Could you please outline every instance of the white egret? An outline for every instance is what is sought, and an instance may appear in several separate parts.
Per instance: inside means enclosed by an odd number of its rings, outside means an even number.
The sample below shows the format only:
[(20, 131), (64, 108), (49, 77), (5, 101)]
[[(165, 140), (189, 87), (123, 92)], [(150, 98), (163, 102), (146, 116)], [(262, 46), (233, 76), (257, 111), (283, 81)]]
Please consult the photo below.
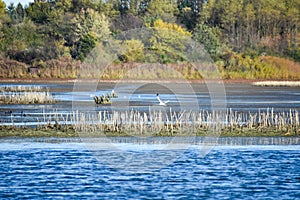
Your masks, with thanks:
[(157, 100), (159, 101), (159, 105), (164, 106), (166, 106), (167, 103), (169, 103), (169, 99), (168, 101), (162, 101), (160, 98), (158, 93), (157, 96)]

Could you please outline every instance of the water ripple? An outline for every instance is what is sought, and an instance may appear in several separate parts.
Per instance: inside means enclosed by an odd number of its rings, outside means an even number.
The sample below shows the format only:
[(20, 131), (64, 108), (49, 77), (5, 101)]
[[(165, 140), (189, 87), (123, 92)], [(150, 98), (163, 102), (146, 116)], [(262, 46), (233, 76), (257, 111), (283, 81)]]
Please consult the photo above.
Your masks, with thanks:
[[(204, 158), (200, 158), (196, 148), (191, 148), (187, 150), (174, 162), (159, 170), (152, 172), (132, 172), (120, 171), (96, 159), (93, 154), (78, 145), (71, 148), (65, 143), (56, 144), (56, 148), (40, 148), (40, 143), (30, 144), (30, 148), (24, 148), (23, 144), (19, 143), (19, 149), (0, 148), (0, 199), (7, 199), (107, 199), (166, 199), (170, 198), (183, 199), (256, 199), (267, 198), (294, 199), (300, 196), (300, 146), (277, 147), (261, 146), (239, 147), (221, 146), (217, 147)], [(113, 158), (113, 152), (108, 152)], [(147, 160), (140, 163), (152, 162)], [(139, 150), (141, 155), (145, 151)], [(147, 155), (145, 158), (150, 159)]]

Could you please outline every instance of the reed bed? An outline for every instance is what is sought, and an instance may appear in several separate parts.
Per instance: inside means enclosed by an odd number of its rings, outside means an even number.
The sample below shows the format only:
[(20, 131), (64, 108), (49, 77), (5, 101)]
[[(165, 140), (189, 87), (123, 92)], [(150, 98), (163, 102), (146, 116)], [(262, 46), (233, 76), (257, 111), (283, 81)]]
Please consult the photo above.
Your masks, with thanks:
[(0, 87), (0, 91), (1, 93), (10, 92), (38, 92), (47, 91), (49, 92), (48, 88), (44, 88), (40, 86), (30, 86), (18, 85), (16, 86), (8, 86)]
[(55, 101), (51, 93), (50, 93), (48, 88), (43, 88), (39, 86), (14, 86), (10, 87), (2, 87), (0, 90), (0, 104), (50, 104), (55, 103)]
[[(53, 129), (67, 131), (75, 131), (81, 136), (172, 136), (209, 136), (213, 137), (226, 136), (250, 136), (299, 136), (300, 131), (299, 126), (299, 114), (297, 110), (291, 110), (287, 112), (276, 112), (272, 109), (268, 109), (264, 112), (259, 111), (255, 113), (244, 113), (233, 111), (229, 108), (226, 113), (203, 111), (191, 111), (175, 112), (170, 109), (168, 112), (164, 111), (152, 111), (148, 112), (130, 111), (118, 111), (80, 112), (78, 111), (66, 114), (46, 113), (41, 117), (37, 117), (36, 120), (38, 125), (37, 129), (49, 130)], [(12, 124), (14, 124), (12, 116)]]
[(300, 81), (262, 81), (258, 82), (254, 82), (253, 85), (256, 86), (268, 86), (272, 87), (270, 86), (277, 87), (300, 87)]
[(293, 136), (298, 135), (299, 131), (299, 114), (297, 110), (291, 110), (288, 112), (275, 113), (273, 109), (267, 109), (267, 111), (254, 113), (241, 113), (233, 111), (230, 109), (225, 113), (203, 111), (195, 112), (194, 111), (175, 113), (177, 112), (166, 112), (159, 111), (155, 112), (143, 113), (137, 111), (123, 112), (113, 111), (115, 112), (110, 113), (106, 111), (101, 111), (96, 114), (86, 113), (77, 113), (72, 116), (75, 123), (75, 129), (83, 134), (88, 133), (120, 133), (130, 135), (142, 135), (169, 136), (182, 135), (221, 136), (243, 136), (266, 135), (270, 135), (274, 136), (278, 135)]

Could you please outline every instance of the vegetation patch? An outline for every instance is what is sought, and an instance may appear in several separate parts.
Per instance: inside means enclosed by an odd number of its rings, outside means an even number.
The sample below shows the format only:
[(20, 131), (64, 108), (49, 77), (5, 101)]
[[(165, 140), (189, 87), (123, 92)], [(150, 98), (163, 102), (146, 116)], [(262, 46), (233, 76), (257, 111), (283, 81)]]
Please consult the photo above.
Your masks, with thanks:
[[(53, 116), (49, 116), (49, 122), (44, 125), (39, 125), (35, 127), (0, 126), (1, 137), (7, 137), (11, 136), (22, 137), (72, 137), (76, 136), (85, 137), (127, 137), (131, 136), (150, 137), (156, 136), (161, 137), (167, 137), (180, 136), (184, 137), (191, 136), (228, 137), (300, 137), (299, 117), (299, 113), (293, 109), (289, 112), (276, 113), (271, 109), (265, 112), (253, 113), (240, 113), (229, 111), (225, 114), (210, 113), (206, 111), (194, 112), (183, 112), (179, 113), (173, 112), (161, 112), (141, 113), (137, 111), (127, 112), (115, 112), (101, 111), (95, 114), (74, 112), (71, 116), (66, 117), (57, 115)], [(38, 119), (40, 123), (48, 119)], [(54, 122), (50, 121), (54, 118)]]
[(10, 87), (4, 87), (0, 88), (0, 104), (51, 104), (56, 102), (52, 95), (47, 88), (45, 89), (41, 87), (35, 86), (29, 86), (31, 87), (23, 86), (14, 86)]
[(78, 137), (78, 135), (74, 130), (65, 127), (60, 129), (55, 128), (43, 127), (34, 128), (28, 127), (16, 127), (4, 126), (0, 126), (0, 137), (22, 137), (26, 138), (39, 137), (54, 137), (61, 138), (74, 137)]
[[(135, 1), (131, 0), (113, 1), (75, 0), (42, 0), (31, 2), (25, 8), (21, 3), (6, 5), (3, 0), (0, 0), (0, 78), (78, 78), (78, 72), (94, 48), (98, 48), (98, 52), (105, 52), (107, 42), (112, 45), (119, 44), (123, 52), (116, 52), (117, 57), (112, 65), (117, 65), (117, 70), (113, 70), (109, 73), (102, 73), (99, 79), (119, 79), (127, 72), (125, 66), (131, 63), (155, 63), (179, 65), (185, 63), (184, 69), (177, 71), (189, 80), (200, 80), (199, 72), (195, 72), (188, 66), (187, 59), (181, 52), (186, 52), (185, 45), (187, 40), (192, 40), (203, 46), (205, 50), (217, 65), (224, 79), (261, 79), (300, 80), (299, 62), (300, 58), (299, 40), (300, 36), (299, 26), (300, 6), (299, 1), (294, 0), (252, 1), (226, 0), (220, 1), (180, 0), (176, 1), (148, 0)], [(153, 31), (150, 36), (145, 33), (146, 41), (133, 37), (120, 41), (119, 33), (130, 30), (135, 30), (146, 27)], [(105, 59), (96, 60), (107, 66)], [(159, 71), (159, 77), (164, 77), (164, 73)], [(147, 77), (147, 72), (143, 78)]]

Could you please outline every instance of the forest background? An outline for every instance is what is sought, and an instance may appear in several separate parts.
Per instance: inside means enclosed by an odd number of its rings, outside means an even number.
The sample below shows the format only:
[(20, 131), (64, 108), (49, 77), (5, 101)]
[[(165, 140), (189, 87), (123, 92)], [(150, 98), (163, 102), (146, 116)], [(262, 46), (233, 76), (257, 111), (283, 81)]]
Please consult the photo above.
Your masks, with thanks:
[[(100, 44), (124, 31), (146, 27), (156, 30), (170, 30), (155, 36), (147, 45), (142, 41), (131, 39), (122, 42), (122, 47), (127, 50), (112, 63), (113, 69), (96, 78), (109, 79), (118, 79), (129, 69), (140, 63), (150, 62), (157, 62), (174, 67), (188, 80), (201, 80), (201, 76), (189, 65), (185, 59), (175, 54), (178, 49), (178, 42), (184, 37), (188, 37), (204, 46), (219, 69), (223, 79), (243, 79), (300, 80), (300, 48), (299, 44), (300, 34), (300, 0), (294, 0), (36, 0), (25, 7), (21, 4), (15, 4), (6, 5), (0, 0), (0, 78), (76, 78), (81, 64), (95, 47)], [(166, 50), (165, 40), (168, 40), (168, 49)]]

